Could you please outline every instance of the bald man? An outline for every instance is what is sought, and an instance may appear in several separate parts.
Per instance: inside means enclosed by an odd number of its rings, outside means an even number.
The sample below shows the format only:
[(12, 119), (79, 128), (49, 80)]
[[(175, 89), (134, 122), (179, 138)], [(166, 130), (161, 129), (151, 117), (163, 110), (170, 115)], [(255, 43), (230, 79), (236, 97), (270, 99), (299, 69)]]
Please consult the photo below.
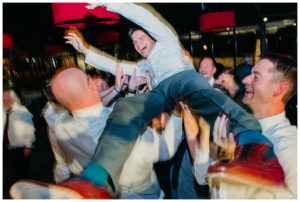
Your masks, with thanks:
[(52, 86), (51, 88), (54, 95), (59, 103), (70, 111), (81, 109), (87, 107), (101, 103), (101, 100), (99, 96), (97, 88), (94, 83), (93, 80), (80, 70), (76, 68), (70, 68), (60, 72), (55, 75), (52, 81)]
[[(65, 188), (54, 185), (49, 185), (39, 182), (38, 183), (26, 180), (18, 182), (12, 187), (10, 192), (13, 198), (29, 198), (33, 199), (54, 198), (68, 198), (62, 191), (73, 186), (79, 187), (84, 192), (92, 195), (86, 195), (83, 193), (71, 196), (75, 198), (111, 198), (105, 189), (96, 191), (96, 185), (87, 181), (88, 184), (78, 185), (64, 181), (74, 174), (78, 175), (82, 173), (83, 169), (91, 159), (96, 148), (97, 144), (112, 108), (108, 108), (103, 106), (97, 87), (92, 80), (81, 70), (77, 68), (68, 68), (58, 72), (53, 76), (51, 89), (56, 99), (65, 109), (56, 114), (55, 108), (50, 105), (44, 113), (45, 118), (48, 124), (50, 129), (54, 129), (54, 133), (49, 137), (56, 161), (55, 176), (55, 181)], [(182, 120), (179, 112), (176, 110), (167, 122), (161, 135), (158, 134), (155, 130), (148, 127), (146, 131), (139, 137), (125, 163), (119, 181), (121, 188), (121, 198), (134, 199), (154, 199), (163, 198), (164, 194), (159, 185), (157, 178), (153, 169), (153, 163), (158, 161), (169, 160), (174, 154), (177, 149), (182, 138)], [(50, 194), (49, 187), (53, 188), (56, 190)], [(99, 172), (92, 177), (99, 178)], [(78, 180), (83, 180), (83, 177), (77, 177)]]

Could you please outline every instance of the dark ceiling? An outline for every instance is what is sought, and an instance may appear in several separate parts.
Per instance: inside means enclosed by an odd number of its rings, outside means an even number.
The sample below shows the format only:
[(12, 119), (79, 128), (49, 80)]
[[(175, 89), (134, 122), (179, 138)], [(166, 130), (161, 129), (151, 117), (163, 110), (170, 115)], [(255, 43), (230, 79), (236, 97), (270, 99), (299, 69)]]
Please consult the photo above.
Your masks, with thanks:
[[(199, 15), (207, 12), (220, 11), (236, 11), (236, 26), (252, 25), (259, 24), (261, 21), (262, 17), (267, 16), (270, 21), (274, 21), (286, 19), (292, 19), (297, 20), (297, 3), (150, 3), (168, 21), (172, 24), (179, 35), (192, 31), (199, 31)], [(51, 3), (9, 3), (7, 2), (2, 4), (3, 6), (3, 31), (8, 32), (13, 34), (15, 43), (18, 48), (30, 51), (38, 50), (48, 44), (64, 43), (62, 38), (64, 29), (55, 27), (53, 23), (51, 7)], [(104, 29), (116, 29), (120, 31), (127, 32), (130, 22), (123, 18), (121, 18), (121, 23), (110, 27), (93, 27), (82, 29), (86, 37)]]

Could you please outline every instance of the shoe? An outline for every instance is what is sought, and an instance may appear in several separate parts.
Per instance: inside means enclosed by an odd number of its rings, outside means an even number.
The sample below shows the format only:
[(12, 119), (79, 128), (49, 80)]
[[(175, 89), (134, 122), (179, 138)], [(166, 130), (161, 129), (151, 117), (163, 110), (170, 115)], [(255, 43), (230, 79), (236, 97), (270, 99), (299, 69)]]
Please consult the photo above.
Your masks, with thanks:
[(273, 152), (268, 145), (260, 144), (255, 144), (251, 143), (243, 146), (238, 146), (235, 153), (235, 159), (228, 163), (217, 163), (209, 167), (207, 173), (207, 177), (209, 182), (215, 184), (213, 185), (218, 185), (221, 180), (234, 183), (239, 183), (258, 187), (266, 189), (273, 190), (281, 186), (284, 186), (284, 180), (285, 176), (282, 168)]
[(87, 180), (81, 177), (75, 177), (58, 184), (54, 184), (46, 183), (34, 180), (21, 180), (15, 183), (10, 189), (10, 194), (13, 199), (112, 199), (112, 197), (107, 190), (103, 187), (99, 187)]

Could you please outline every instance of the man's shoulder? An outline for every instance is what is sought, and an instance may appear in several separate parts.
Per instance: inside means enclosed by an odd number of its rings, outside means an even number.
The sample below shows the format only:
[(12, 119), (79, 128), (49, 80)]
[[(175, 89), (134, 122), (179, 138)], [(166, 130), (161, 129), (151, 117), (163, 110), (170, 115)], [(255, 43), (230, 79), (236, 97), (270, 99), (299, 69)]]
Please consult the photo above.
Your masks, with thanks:
[(12, 111), (13, 113), (18, 114), (21, 116), (21, 115), (23, 116), (27, 115), (28, 116), (32, 116), (32, 115), (28, 109), (27, 108), (27, 107), (21, 104), (17, 104), (13, 106)]

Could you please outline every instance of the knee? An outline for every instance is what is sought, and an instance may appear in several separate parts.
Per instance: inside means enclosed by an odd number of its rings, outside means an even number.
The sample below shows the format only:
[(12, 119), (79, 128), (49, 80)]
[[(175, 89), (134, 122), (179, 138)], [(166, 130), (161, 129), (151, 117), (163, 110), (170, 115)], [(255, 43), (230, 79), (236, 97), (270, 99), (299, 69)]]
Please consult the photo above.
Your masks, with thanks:
[(122, 110), (120, 109), (125, 110), (131, 108), (133, 104), (128, 101), (127, 99), (123, 98), (119, 98), (116, 103), (115, 102), (114, 109)]

